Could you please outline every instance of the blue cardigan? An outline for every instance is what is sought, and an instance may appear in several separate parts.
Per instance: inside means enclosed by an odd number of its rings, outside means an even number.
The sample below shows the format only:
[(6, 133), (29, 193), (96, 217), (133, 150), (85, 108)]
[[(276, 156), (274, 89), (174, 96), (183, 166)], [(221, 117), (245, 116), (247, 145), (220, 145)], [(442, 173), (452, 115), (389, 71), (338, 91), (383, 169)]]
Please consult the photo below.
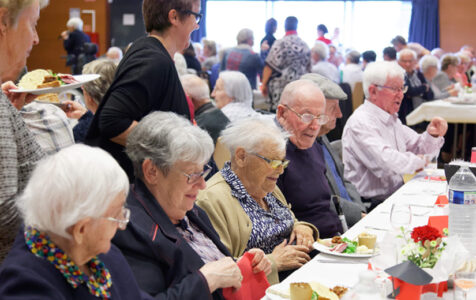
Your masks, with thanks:
[[(44, 259), (36, 256), (30, 252), (25, 243), (23, 232), (20, 232), (17, 236), (13, 247), (0, 268), (0, 299), (5, 300), (31, 300), (50, 299), (64, 300), (69, 299), (86, 300), (91, 299), (98, 300), (99, 298), (90, 294), (86, 285), (84, 284), (75, 289), (68, 283), (63, 275), (50, 263)], [(111, 292), (111, 300), (153, 299), (151, 297), (140, 290), (129, 266), (119, 250), (112, 244), (110, 251), (106, 254), (102, 254), (97, 257), (104, 263), (110, 272), (112, 281)]]
[[(119, 247), (129, 263), (141, 288), (157, 299), (212, 299), (216, 300), (223, 299), (221, 288), (210, 295), (207, 281), (199, 270), (204, 264), (201, 258), (182, 237), (156, 200), (141, 180), (136, 179), (130, 190), (127, 200), (127, 205), (131, 212), (131, 219), (126, 230), (117, 232), (113, 242)], [(193, 209), (187, 213), (188, 219), (204, 232), (225, 256), (231, 256), (229, 252), (221, 242), (208, 217), (202, 209), (195, 205)]]

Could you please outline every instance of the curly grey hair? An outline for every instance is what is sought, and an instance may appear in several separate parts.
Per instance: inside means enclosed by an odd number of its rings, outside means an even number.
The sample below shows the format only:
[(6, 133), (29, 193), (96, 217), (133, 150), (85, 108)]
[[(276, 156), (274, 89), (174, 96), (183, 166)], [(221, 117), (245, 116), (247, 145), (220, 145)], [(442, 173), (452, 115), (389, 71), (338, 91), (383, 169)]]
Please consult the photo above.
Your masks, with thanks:
[(110, 86), (113, 81), (115, 74), (117, 66), (115, 62), (111, 60), (107, 59), (98, 59), (84, 65), (82, 72), (84, 74), (98, 74), (101, 76), (99, 78), (93, 81), (84, 84), (83, 88), (88, 95), (98, 104), (100, 103)]
[(143, 179), (142, 164), (144, 160), (149, 159), (157, 166), (164, 175), (167, 175), (171, 167), (178, 161), (182, 161), (200, 164), (205, 164), (210, 158), (214, 149), (214, 145), (212, 139), (207, 132), (192, 124), (183, 117), (171, 112), (164, 112), (158, 111), (149, 114), (141, 120), (128, 136), (126, 144), (126, 151), (133, 164), (135, 175), (139, 178)]

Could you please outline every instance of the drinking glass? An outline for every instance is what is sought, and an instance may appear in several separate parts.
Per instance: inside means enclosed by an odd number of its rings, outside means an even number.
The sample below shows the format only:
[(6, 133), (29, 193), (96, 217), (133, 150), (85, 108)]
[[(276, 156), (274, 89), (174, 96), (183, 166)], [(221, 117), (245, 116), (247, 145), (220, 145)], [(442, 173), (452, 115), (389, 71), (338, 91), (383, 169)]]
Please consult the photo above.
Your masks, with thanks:
[(426, 175), (429, 178), (426, 181), (425, 187), (423, 190), (424, 192), (432, 194), (437, 194), (433, 188), (432, 189), (431, 178), (433, 174), (434, 176), (436, 169), (437, 171), (437, 156), (428, 154), (424, 154), (424, 158), (427, 163), (427, 164), (424, 170)]
[(463, 297), (464, 300), (470, 299), (468, 297), (468, 292), (475, 288), (476, 284), (476, 273), (474, 272), (459, 272), (455, 273), (454, 281), (455, 287), (455, 299), (459, 299), (460, 298), (457, 298), (462, 291)]
[(394, 203), (391, 208), (390, 217), (390, 222), (392, 226), (395, 230), (399, 230), (400, 227), (408, 228), (411, 224), (412, 218), (411, 206), (408, 204), (400, 204)]

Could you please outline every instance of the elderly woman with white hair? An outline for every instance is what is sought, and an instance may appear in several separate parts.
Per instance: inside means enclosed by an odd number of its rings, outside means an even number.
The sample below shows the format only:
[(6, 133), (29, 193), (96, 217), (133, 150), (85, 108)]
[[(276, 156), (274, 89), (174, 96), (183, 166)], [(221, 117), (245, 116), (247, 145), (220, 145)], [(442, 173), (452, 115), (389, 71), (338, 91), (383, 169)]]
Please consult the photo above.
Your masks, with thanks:
[(141, 292), (125, 259), (117, 248), (111, 245), (111, 240), (118, 229), (124, 230), (128, 222), (130, 211), (124, 206), (129, 187), (128, 178), (116, 161), (106, 151), (79, 144), (64, 149), (40, 162), (33, 173), (24, 192), (18, 200), (18, 206), (24, 221), (24, 232), (18, 233), (14, 246), (0, 269), (0, 298), (5, 300), (10, 299), (82, 299), (146, 299), (150, 297)]
[(329, 48), (327, 44), (321, 41), (316, 41), (315, 44), (311, 50), (311, 58), (312, 66), (311, 71), (321, 75), (332, 80), (337, 83), (340, 81), (338, 68), (333, 64), (327, 61), (329, 54)]
[[(162, 299), (223, 299), (222, 288), (240, 288), (242, 277), (240, 270), (221, 241), (204, 211), (195, 205), (198, 192), (205, 187), (204, 177), (210, 172), (208, 166), (203, 167), (213, 153), (213, 143), (211, 137), (203, 130), (178, 115), (168, 112), (154, 112), (142, 119), (127, 138), (126, 150), (133, 164), (136, 177), (127, 200), (128, 206), (131, 210), (131, 222), (126, 230), (118, 233), (113, 241), (123, 252), (132, 268), (140, 287), (152, 296)], [(260, 249), (252, 249), (254, 271), (268, 273), (271, 269), (271, 263)]]
[(221, 171), (208, 180), (206, 189), (199, 193), (198, 205), (206, 211), (221, 240), (227, 247), (233, 256), (239, 256), (249, 249), (254, 248), (260, 248), (266, 253), (273, 263), (272, 274), (268, 277), (272, 283), (278, 282), (278, 271), (282, 275), (290, 273), (286, 271), (297, 269), (308, 261), (312, 243), (318, 238), (318, 230), (308, 222), (299, 222), (295, 217), (283, 194), (276, 185), (278, 178), (290, 162), (285, 158), (287, 134), (277, 127), (273, 120), (259, 118), (242, 120), (231, 124), (222, 132), (221, 141), (229, 150), (231, 154), (231, 162), (227, 162)]
[(221, 109), (222, 111), (231, 122), (249, 117), (259, 116), (260, 114), (252, 109), (253, 95), (251, 87), (246, 77), (243, 73), (236, 71), (224, 71), (219, 74), (214, 90), (213, 89), (211, 96), (215, 101), (217, 108)]
[(15, 204), (15, 198), (24, 188), (36, 162), (45, 155), (32, 133), (28, 130), (23, 119), (18, 111), (27, 103), (33, 100), (36, 96), (31, 94), (10, 92), (10, 89), (18, 89), (12, 80), (16, 80), (24, 66), (33, 46), (39, 43), (35, 25), (39, 18), (39, 10), (48, 4), (48, 0), (30, 0), (26, 1), (12, 0), (0, 0), (0, 51), (0, 83), (2, 87), (0, 94), (0, 155), (1, 159), (0, 176), (2, 184), (0, 184), (0, 265), (8, 252), (14, 240), (20, 221)]
[(67, 29), (60, 34), (63, 39), (63, 46), (67, 54), (67, 60), (66, 65), (71, 66), (72, 74), (77, 74), (81, 73), (81, 70), (77, 68), (77, 59), (79, 55), (83, 52), (83, 47), (84, 43), (90, 42), (90, 38), (82, 31), (83, 27), (83, 22), (79, 17), (70, 18), (66, 24)]

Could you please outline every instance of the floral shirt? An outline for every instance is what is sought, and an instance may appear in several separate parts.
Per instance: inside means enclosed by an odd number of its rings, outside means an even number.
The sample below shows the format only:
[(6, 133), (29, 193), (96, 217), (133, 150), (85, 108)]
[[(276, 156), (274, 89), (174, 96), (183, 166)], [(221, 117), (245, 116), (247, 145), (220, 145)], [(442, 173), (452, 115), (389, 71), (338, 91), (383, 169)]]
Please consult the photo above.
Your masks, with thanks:
[(265, 210), (261, 207), (258, 204), (248, 193), (238, 177), (231, 169), (230, 162), (227, 162), (221, 172), (222, 175), (231, 188), (231, 193), (240, 203), (243, 209), (250, 219), (253, 225), (246, 251), (252, 248), (260, 248), (267, 254), (271, 253), (275, 247), (281, 243), (285, 239), (289, 237), (293, 229), (294, 221), (292, 214), (288, 207), (282, 203), (271, 193), (267, 194), (264, 199), (268, 205), (269, 209)]

